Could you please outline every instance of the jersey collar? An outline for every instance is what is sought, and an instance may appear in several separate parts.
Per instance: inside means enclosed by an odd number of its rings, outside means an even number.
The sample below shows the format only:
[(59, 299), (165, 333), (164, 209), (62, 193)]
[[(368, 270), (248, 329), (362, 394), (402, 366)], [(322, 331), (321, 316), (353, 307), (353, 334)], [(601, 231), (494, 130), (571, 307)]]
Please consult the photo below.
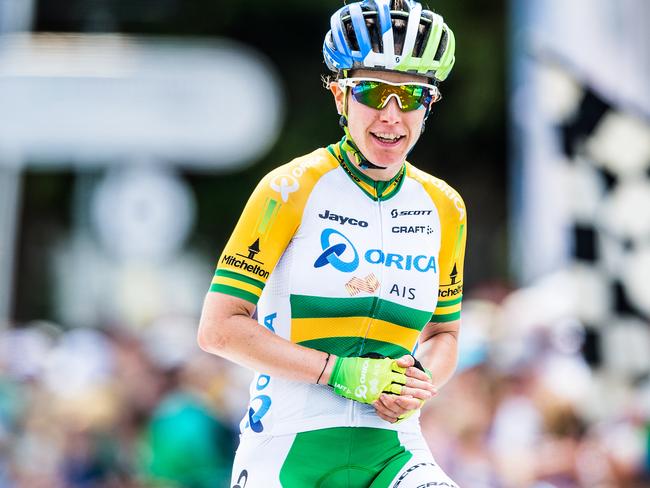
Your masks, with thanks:
[(359, 170), (349, 159), (346, 151), (342, 149), (342, 140), (338, 143), (329, 145), (327, 149), (338, 161), (343, 170), (354, 183), (369, 197), (375, 201), (384, 201), (389, 199), (397, 194), (402, 185), (406, 175), (406, 166), (404, 163), (399, 171), (390, 181), (378, 181), (374, 180)]

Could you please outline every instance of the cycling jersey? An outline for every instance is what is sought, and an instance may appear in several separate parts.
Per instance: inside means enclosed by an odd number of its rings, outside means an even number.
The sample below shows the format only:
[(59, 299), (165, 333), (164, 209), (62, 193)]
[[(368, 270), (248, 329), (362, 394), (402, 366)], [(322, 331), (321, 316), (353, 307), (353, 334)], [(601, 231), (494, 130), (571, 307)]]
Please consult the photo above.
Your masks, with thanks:
[[(466, 235), (466, 210), (460, 195), (443, 181), (417, 169), (406, 161), (394, 179), (384, 182), (372, 180), (352, 165), (339, 143), (315, 151), (274, 170), (263, 178), (251, 196), (219, 260), (211, 290), (242, 298), (256, 305), (258, 322), (287, 340), (312, 348), (346, 357), (377, 353), (394, 358), (416, 351), (420, 332), (428, 322), (454, 321), (460, 317), (463, 282), (463, 265)], [(250, 407), (241, 424), (242, 435), (281, 435), (333, 427), (374, 427), (410, 432), (418, 431), (417, 415), (397, 424), (390, 424), (377, 416), (373, 407), (336, 396), (327, 386), (290, 381), (258, 372), (252, 382)]]

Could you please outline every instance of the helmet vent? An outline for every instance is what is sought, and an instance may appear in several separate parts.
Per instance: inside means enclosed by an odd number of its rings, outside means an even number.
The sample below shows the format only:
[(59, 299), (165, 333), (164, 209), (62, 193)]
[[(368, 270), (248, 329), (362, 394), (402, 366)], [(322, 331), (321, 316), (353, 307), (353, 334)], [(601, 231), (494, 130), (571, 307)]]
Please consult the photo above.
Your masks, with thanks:
[(345, 15), (341, 20), (344, 27), (343, 31), (347, 40), (349, 48), (354, 51), (359, 51), (359, 45), (353, 23), (350, 15)]
[(418, 35), (417, 35), (413, 53), (414, 56), (420, 58), (423, 56), (425, 49), (426, 45), (426, 41), (429, 37), (432, 26), (432, 22), (426, 20), (424, 16), (420, 19), (420, 23), (418, 27)]
[(434, 59), (436, 61), (440, 61), (447, 47), (449, 37), (448, 33), (446, 29), (444, 29), (443, 32), (440, 43), (436, 52)]

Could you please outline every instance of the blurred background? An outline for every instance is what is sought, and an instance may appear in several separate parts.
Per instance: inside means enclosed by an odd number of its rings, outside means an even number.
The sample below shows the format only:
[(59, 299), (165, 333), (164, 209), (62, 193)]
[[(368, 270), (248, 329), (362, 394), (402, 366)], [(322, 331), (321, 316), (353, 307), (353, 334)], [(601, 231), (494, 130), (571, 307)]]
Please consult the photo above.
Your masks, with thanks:
[[(339, 1), (77, 0), (0, 0), (0, 487), (227, 487), (240, 419), (247, 410), (249, 372), (197, 349), (195, 337), (201, 305), (219, 254), (257, 180), (270, 169), (341, 138), (334, 105), (318, 77), (325, 72), (320, 45)], [(470, 230), (466, 261), (460, 367), (454, 379), (422, 413), (423, 428), (437, 461), (462, 487), (650, 487), (650, 35), (650, 4), (645, 0), (480, 0), (470, 3), (430, 0), (427, 5), (442, 14), (457, 36), (457, 63), (410, 161), (456, 187), (467, 202)]]

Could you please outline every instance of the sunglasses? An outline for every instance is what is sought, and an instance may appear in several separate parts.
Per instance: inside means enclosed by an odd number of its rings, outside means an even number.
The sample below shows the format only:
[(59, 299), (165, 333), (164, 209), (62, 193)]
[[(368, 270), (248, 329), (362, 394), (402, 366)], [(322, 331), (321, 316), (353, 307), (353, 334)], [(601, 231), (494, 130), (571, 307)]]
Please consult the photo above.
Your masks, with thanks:
[(396, 99), (401, 111), (406, 112), (428, 107), (433, 102), (439, 101), (442, 97), (437, 87), (430, 84), (414, 82), (406, 83), (394, 83), (383, 80), (368, 78), (353, 78), (342, 78), (337, 82), (341, 88), (350, 87), (353, 98), (358, 102), (369, 107), (379, 110), (383, 109), (392, 97)]

